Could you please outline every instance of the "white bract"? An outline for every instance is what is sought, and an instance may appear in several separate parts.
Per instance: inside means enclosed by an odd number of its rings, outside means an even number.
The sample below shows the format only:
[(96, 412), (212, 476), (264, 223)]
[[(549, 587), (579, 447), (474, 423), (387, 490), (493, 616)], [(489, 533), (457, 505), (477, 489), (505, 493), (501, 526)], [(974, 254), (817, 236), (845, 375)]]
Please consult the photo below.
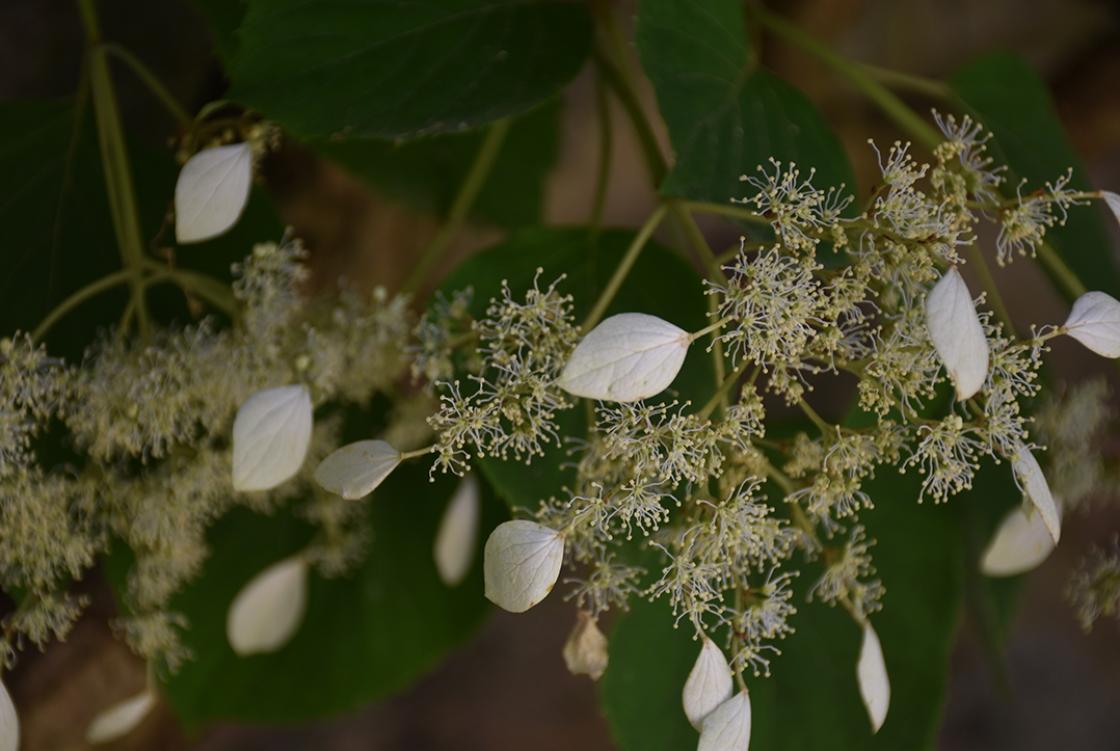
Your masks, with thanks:
[(568, 670), (574, 675), (588, 675), (593, 680), (598, 680), (606, 670), (609, 658), (607, 638), (598, 627), (596, 620), (584, 611), (579, 611), (577, 621), (563, 648), (563, 657)]
[(19, 745), (20, 727), (18, 716), (10, 696), (4, 684), (0, 681), (0, 751), (17, 751)]
[(861, 697), (870, 717), (873, 732), (878, 732), (886, 718), (890, 701), (890, 684), (879, 639), (871, 624), (867, 622), (864, 626), (862, 644), (857, 666), (857, 676)]
[(978, 392), (986, 379), (989, 362), (989, 347), (971, 295), (962, 277), (955, 267), (949, 269), (929, 293), (926, 300), (926, 321), (931, 340), (955, 388), (958, 401), (968, 399)]
[(176, 238), (180, 244), (199, 242), (221, 235), (235, 224), (246, 206), (250, 192), (252, 177), (252, 149), (246, 142), (205, 149), (194, 155), (183, 167), (179, 175), (175, 191)]
[(1032, 507), (1019, 505), (1005, 516), (981, 559), (981, 570), (985, 575), (995, 577), (1013, 576), (1033, 569), (1048, 557), (1056, 545), (1040, 513)]
[(623, 313), (605, 319), (579, 342), (559, 378), (558, 385), (573, 395), (600, 400), (630, 402), (654, 396), (664, 390), (673, 382), (683, 363), (690, 344), (690, 335), (678, 327), (654, 316), (638, 313)]
[(324, 489), (337, 494), (348, 500), (360, 499), (375, 490), (399, 464), (402, 458), (402, 453), (383, 440), (363, 440), (341, 447), (326, 457), (317, 467), (314, 474), (315, 479)]
[(462, 582), (469, 570), (475, 553), (480, 511), (479, 483), (472, 475), (468, 475), (460, 483), (449, 502), (441, 520), (434, 543), (433, 553), (436, 567), (442, 581), (449, 586), (455, 586)]
[(499, 525), (490, 535), (484, 548), (484, 572), (485, 596), (495, 604), (510, 612), (524, 612), (538, 603), (548, 595), (558, 578), (564, 556), (564, 538), (557, 531), (528, 520), (512, 520)]
[(682, 694), (682, 702), (685, 714), (692, 725), (699, 730), (705, 718), (714, 710), (731, 696), (733, 688), (733, 676), (727, 660), (721, 650), (711, 639), (704, 637), (700, 652), (687, 678)]
[(306, 456), (312, 432), (313, 413), (310, 395), (306, 387), (297, 384), (259, 391), (250, 396), (239, 409), (233, 427), (233, 489), (240, 491), (259, 491), (274, 488), (297, 474)]
[(744, 689), (733, 697), (723, 702), (706, 717), (702, 724), (698, 747), (698, 751), (748, 751), (751, 731), (751, 706), (748, 692)]
[(1100, 291), (1090, 291), (1080, 296), (1074, 303), (1069, 316), (1063, 326), (1065, 333), (1099, 355), (1110, 358), (1120, 357), (1120, 301)]
[(227, 637), (234, 652), (241, 656), (276, 651), (289, 641), (301, 623), (306, 609), (308, 564), (303, 556), (296, 555), (273, 564), (254, 577), (236, 596), (229, 609), (227, 619)]
[(141, 693), (115, 704), (96, 716), (87, 729), (86, 739), (89, 744), (102, 744), (121, 738), (139, 726), (155, 704), (155, 697), (150, 691), (146, 690)]
[(1037, 509), (1054, 543), (1060, 540), (1060, 519), (1055, 500), (1039, 464), (1028, 447), (1019, 443), (1012, 458), (1012, 466), (1018, 485)]
[(1117, 221), (1120, 222), (1120, 195), (1110, 191), (1102, 191), (1101, 195), (1105, 202), (1116, 218)]

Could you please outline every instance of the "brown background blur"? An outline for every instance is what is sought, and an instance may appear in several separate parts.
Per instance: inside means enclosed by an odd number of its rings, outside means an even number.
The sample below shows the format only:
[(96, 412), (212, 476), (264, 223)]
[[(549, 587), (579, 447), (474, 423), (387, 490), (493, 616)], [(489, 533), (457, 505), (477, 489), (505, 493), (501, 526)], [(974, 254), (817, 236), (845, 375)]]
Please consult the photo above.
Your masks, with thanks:
[[(356, 713), (292, 730), (217, 727), (198, 738), (185, 738), (164, 708), (115, 749), (203, 749), (207, 751), (313, 749), (441, 750), (510, 749), (605, 751), (612, 747), (589, 680), (568, 676), (559, 653), (574, 613), (556, 597), (518, 617), (498, 611), (478, 636), (405, 694)], [(860, 60), (927, 76), (943, 75), (982, 52), (1010, 48), (1026, 56), (1048, 80), (1064, 122), (1097, 187), (1120, 189), (1120, 9), (1104, 0), (807, 0), (775, 6), (839, 50)], [(1061, 594), (1070, 569), (1088, 541), (1103, 542), (1120, 524), (1118, 510), (1099, 503), (1090, 514), (1068, 519), (1060, 548), (1025, 584), (1020, 613), (1006, 656), (1011, 691), (1002, 691), (992, 677), (971, 622), (962, 623), (940, 747), (951, 751), (1120, 750), (1120, 632), (1115, 621), (1101, 621), (1090, 636), (1082, 634)], [(430, 220), (371, 194), (366, 187), (291, 144), (271, 159), (265, 170), (284, 219), (308, 242), (320, 278), (333, 278), (344, 268), (352, 278), (394, 286), (436, 227)], [(84, 748), (82, 737), (92, 715), (143, 686), (142, 666), (107, 631), (112, 605), (103, 581), (86, 584), (95, 604), (65, 643), (53, 645), (45, 655), (27, 654), (8, 681), (23, 720), (25, 751)], [(201, 19), (184, 0), (102, 0), (105, 35), (137, 53), (191, 109), (221, 93), (222, 78)], [(83, 38), (72, 0), (0, 0), (0, 100), (67, 95), (75, 85)], [(818, 64), (771, 41), (763, 50), (764, 62), (808, 92), (848, 145), (862, 186), (873, 184), (875, 167), (866, 138), (889, 142), (897, 136), (879, 115)], [(549, 222), (580, 222), (586, 218), (597, 154), (592, 83), (586, 70), (566, 94), (561, 156), (547, 188), (545, 216)], [(646, 217), (654, 200), (630, 132), (617, 111), (614, 162), (606, 212), (606, 222), (634, 227)], [(1065, 309), (1032, 266), (1021, 262), (996, 274), (1015, 318), (1027, 324), (1062, 319)], [(171, 127), (129, 73), (114, 70), (127, 122), (158, 141)], [(1116, 373), (1068, 342), (1059, 340), (1049, 360), (1075, 381), (1093, 372)], [(456, 249), (461, 254), (496, 237), (494, 230), (469, 231)], [(628, 26), (634, 4), (621, 3), (620, 14)], [(711, 237), (718, 244), (735, 238)]]

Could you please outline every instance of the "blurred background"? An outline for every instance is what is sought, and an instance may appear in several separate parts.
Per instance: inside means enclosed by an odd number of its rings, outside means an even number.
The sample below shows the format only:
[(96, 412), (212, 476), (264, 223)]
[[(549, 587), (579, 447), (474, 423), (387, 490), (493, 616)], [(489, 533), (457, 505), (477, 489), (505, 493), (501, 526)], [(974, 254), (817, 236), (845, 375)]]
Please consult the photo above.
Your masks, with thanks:
[[(403, 695), (342, 717), (299, 728), (216, 727), (196, 736), (184, 736), (165, 707), (116, 748), (225, 750), (342, 749), (515, 749), (605, 751), (612, 747), (589, 680), (568, 675), (559, 654), (575, 611), (556, 597), (517, 617), (497, 611), (477, 636)], [(772, 6), (847, 55), (865, 62), (931, 77), (943, 76), (981, 53), (1008, 48), (1028, 58), (1049, 84), (1060, 115), (1096, 186), (1117, 190), (1120, 178), (1120, 8), (1103, 0), (805, 0)], [(1002, 669), (986, 658), (976, 626), (966, 617), (955, 652), (940, 747), (949, 750), (1120, 749), (1120, 631), (1115, 620), (1102, 619), (1090, 635), (1083, 634), (1062, 594), (1071, 568), (1090, 542), (1103, 543), (1120, 524), (1120, 510), (1103, 502), (1069, 522), (1056, 553), (1026, 580)], [(416, 254), (438, 229), (430, 218), (382, 195), (298, 145), (288, 142), (263, 165), (266, 182), (284, 222), (306, 241), (318, 280), (334, 279), (342, 272), (364, 284), (399, 285)], [(6, 680), (23, 717), (25, 751), (84, 748), (84, 728), (100, 708), (141, 688), (144, 665), (113, 639), (105, 622), (112, 616), (112, 599), (105, 583), (94, 577), (84, 585), (94, 604), (68, 640), (40, 655), (29, 652)], [(203, 18), (188, 0), (110, 0), (100, 3), (105, 34), (142, 58), (191, 111), (222, 94), (225, 81)], [(83, 35), (73, 0), (0, 0), (0, 100), (67, 96), (77, 82)], [(773, 40), (764, 41), (763, 63), (808, 92), (846, 143), (862, 187), (873, 185), (878, 172), (867, 138), (889, 143), (897, 137), (889, 123), (820, 65)], [(598, 157), (593, 85), (586, 71), (564, 94), (562, 132), (556, 162), (545, 189), (544, 220), (553, 224), (585, 221)], [(631, 131), (617, 125), (605, 223), (635, 227), (647, 216), (655, 200)], [(1026, 325), (1063, 318), (1066, 309), (1033, 265), (1019, 262), (996, 273), (1013, 316)], [(117, 67), (115, 78), (129, 128), (162, 146), (173, 125), (130, 74)], [(1079, 380), (1100, 372), (1115, 380), (1116, 371), (1071, 342), (1058, 340), (1050, 359), (1064, 379)], [(500, 236), (497, 229), (470, 228), (456, 241), (458, 258)], [(615, 10), (628, 25), (634, 4), (621, 2)], [(709, 238), (721, 248), (736, 240), (729, 234)], [(646, 106), (654, 112), (653, 94), (645, 87)]]

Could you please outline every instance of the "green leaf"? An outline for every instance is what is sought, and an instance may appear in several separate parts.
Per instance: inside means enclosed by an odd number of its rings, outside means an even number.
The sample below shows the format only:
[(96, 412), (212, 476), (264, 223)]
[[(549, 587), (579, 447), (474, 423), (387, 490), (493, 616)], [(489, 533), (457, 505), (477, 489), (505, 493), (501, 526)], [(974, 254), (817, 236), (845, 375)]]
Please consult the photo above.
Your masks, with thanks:
[(238, 46), (236, 32), (244, 17), (247, 7), (247, 0), (191, 0), (193, 4), (205, 19), (213, 40), (215, 52), (224, 65), (228, 67), (235, 57)]
[(690, 0), (640, 0), (636, 36), (641, 62), (655, 88), (660, 111), (667, 125), (677, 159), (661, 190), (665, 194), (722, 203), (745, 194), (740, 175), (751, 175), (770, 158), (798, 163), (807, 177), (809, 168), (816, 168), (815, 186), (825, 188), (845, 184), (851, 192), (854, 187), (853, 173), (842, 146), (814, 106), (796, 89), (759, 67), (747, 41), (742, 5), (739, 0), (713, 0), (701, 3)]
[[(439, 216), (446, 215), (476, 156), (485, 134), (477, 130), (461, 134), (451, 134), (398, 143), (371, 139), (356, 139), (324, 142), (318, 145), (319, 152), (387, 195)], [(559, 101), (552, 101), (514, 120), (493, 165), (489, 176), (475, 201), (472, 212), (475, 217), (505, 226), (534, 224), (540, 221), (545, 178), (555, 162), (558, 150)]]
[[(859, 517), (878, 544), (871, 550), (886, 591), (883, 610), (870, 617), (881, 640), (891, 684), (891, 705), (883, 728), (874, 736), (860, 698), (855, 671), (861, 636), (859, 628), (843, 610), (806, 602), (803, 594), (819, 572), (819, 565), (806, 566), (797, 586), (799, 610), (792, 622), (797, 631), (779, 644), (783, 654), (773, 660), (771, 678), (747, 678), (753, 704), (752, 748), (768, 751), (847, 751), (857, 749), (933, 749), (943, 700), (948, 663), (963, 599), (965, 554), (960, 527), (961, 507), (991, 503), (990, 491), (1005, 493), (1015, 490), (1006, 465), (985, 467), (983, 490), (959, 497), (951, 505), (921, 506), (915, 502), (920, 478), (913, 473), (903, 476), (886, 466), (865, 488), (877, 505)], [(601, 687), (603, 707), (621, 751), (657, 751), (693, 747), (698, 734), (685, 721), (679, 698), (684, 680), (699, 649), (687, 628), (675, 630), (666, 604), (641, 604), (619, 619), (610, 637), (611, 661)]]
[[(606, 230), (596, 235), (584, 228), (557, 229), (540, 227), (514, 233), (505, 241), (470, 258), (449, 274), (439, 288), (445, 293), (470, 287), (474, 290), (472, 315), (482, 316), (490, 299), (500, 296), (502, 279), (506, 279), (515, 298), (531, 286), (539, 268), (542, 288), (562, 274), (566, 276), (559, 290), (573, 294), (576, 321), (582, 320), (607, 282), (635, 234), (628, 230)], [(654, 314), (692, 332), (707, 325), (702, 281), (684, 260), (653, 241), (644, 249), (606, 314), (630, 311)], [(481, 468), (502, 498), (513, 506), (535, 507), (541, 498), (572, 486), (573, 474), (566, 446), (550, 448), (543, 457), (535, 458), (530, 465), (492, 460), (480, 461)], [(700, 341), (690, 350), (684, 365), (668, 396), (702, 405), (714, 391), (711, 358)], [(586, 433), (585, 409), (579, 405), (561, 415), (561, 435), (578, 436)]]
[[(361, 568), (346, 577), (330, 580), (311, 574), (306, 617), (293, 639), (277, 652), (238, 658), (227, 643), (225, 630), (228, 607), (241, 588), (265, 567), (304, 548), (313, 531), (287, 508), (266, 517), (238, 507), (214, 525), (207, 537), (212, 549), (201, 576), (173, 600), (170, 607), (186, 615), (190, 625), (183, 638), (195, 657), (166, 680), (162, 690), (179, 717), (189, 727), (219, 720), (288, 723), (345, 711), (402, 689), (434, 666), (449, 651), (470, 637), (490, 609), (482, 595), (481, 544), (489, 530), (504, 518), (504, 510), (487, 485), (481, 482), (483, 509), (478, 546), (470, 574), (461, 585), (450, 589), (439, 581), (431, 550), (439, 521), (458, 480), (444, 477), (430, 484), (424, 465), (412, 463), (399, 467), (376, 492), (370, 504), (371, 546)], [(123, 579), (123, 561), (116, 560), (111, 573), (118, 585)]]
[(249, 11), (239, 31), (240, 47), (231, 74), (234, 86), (230, 97), (257, 109), (306, 139), (333, 135), (397, 138), (458, 131), (520, 113), (552, 96), (577, 73), (589, 51), (591, 31), (590, 17), (583, 5), (557, 0), (451, 0), (440, 3), (404, 3), (393, 0), (250, 0)]
[[(990, 149), (996, 158), (1010, 167), (1006, 187), (1008, 195), (1013, 195), (1020, 180), (1025, 179), (1024, 193), (1041, 188), (1045, 182), (1062, 176), (1069, 167), (1073, 170), (1070, 188), (1078, 190), (1093, 190), (1084, 167), (1069, 141), (1044, 83), (1025, 61), (1011, 54), (996, 53), (963, 67), (952, 76), (950, 83), (964, 106), (995, 135)], [(1102, 220), (1102, 207), (1072, 208), (1066, 225), (1051, 228), (1045, 236), (1088, 287), (1120, 296), (1120, 276), (1107, 230)]]

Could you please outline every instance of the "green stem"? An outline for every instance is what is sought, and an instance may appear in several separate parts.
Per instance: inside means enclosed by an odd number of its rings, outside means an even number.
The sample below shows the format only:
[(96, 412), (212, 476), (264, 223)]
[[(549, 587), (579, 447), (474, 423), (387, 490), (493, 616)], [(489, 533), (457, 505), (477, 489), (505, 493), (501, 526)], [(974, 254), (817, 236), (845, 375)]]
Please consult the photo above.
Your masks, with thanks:
[(888, 89), (869, 74), (864, 67), (843, 57), (783, 18), (758, 6), (753, 14), (760, 23), (776, 35), (813, 56), (843, 77), (877, 105), (887, 116), (919, 142), (932, 149), (942, 140), (938, 132)]
[(595, 79), (596, 106), (598, 118), (599, 144), (599, 160), (589, 222), (593, 232), (598, 233), (601, 226), (609, 183), (611, 162), (613, 149), (613, 128), (605, 85), (599, 77)]
[(968, 247), (969, 256), (984, 288), (988, 295), (990, 303), (997, 316), (1012, 336), (1016, 336), (1016, 330), (1012, 319), (1005, 305), (989, 266), (980, 249), (975, 243), (971, 243)]
[(129, 270), (122, 270), (107, 275), (83, 287), (69, 296), (53, 309), (38, 325), (32, 333), (32, 339), (39, 342), (53, 326), (69, 312), (84, 302), (101, 293), (119, 285), (129, 283), (133, 273)]
[(509, 129), (510, 121), (506, 119), (497, 121), (491, 125), (453, 202), (447, 220), (421, 255), (420, 259), (403, 286), (404, 292), (415, 292), (425, 281), (434, 267), (443, 257), (464, 223), (475, 201), (491, 170)]
[(757, 224), (770, 225), (770, 220), (758, 213), (735, 204), (724, 204), (696, 201), (680, 201), (679, 205), (689, 212), (717, 215), (741, 220)]
[(737, 383), (744, 372), (751, 362), (744, 358), (742, 362), (729, 374), (720, 378), (716, 392), (713, 395), (697, 414), (701, 418), (707, 418), (715, 409), (718, 406), (726, 403), (727, 397), (731, 390)]
[(643, 225), (625, 252), (607, 285), (595, 303), (582, 325), (582, 329), (585, 333), (595, 326), (600, 320), (621, 286), (648, 241), (666, 214), (666, 206), (662, 204), (656, 208)]
[(926, 97), (944, 102), (950, 102), (953, 98), (953, 91), (948, 85), (940, 81), (862, 62), (853, 62), (856, 66), (873, 79), (887, 86), (906, 91), (910, 91)]
[(1087, 292), (1087, 287), (1065, 262), (1050, 244), (1044, 241), (1040, 243), (1036, 250), (1038, 258), (1054, 278), (1070, 300), (1074, 300)]
[(101, 46), (104, 51), (126, 64), (149, 90), (160, 102), (181, 128), (189, 128), (192, 123), (192, 119), (167, 89), (143, 62), (128, 50), (114, 43), (103, 43)]
[(595, 48), (594, 59), (601, 76), (616, 94), (635, 131), (654, 186), (660, 185), (669, 170), (655, 135), (644, 112), (635, 92), (623, 74), (602, 50)]

